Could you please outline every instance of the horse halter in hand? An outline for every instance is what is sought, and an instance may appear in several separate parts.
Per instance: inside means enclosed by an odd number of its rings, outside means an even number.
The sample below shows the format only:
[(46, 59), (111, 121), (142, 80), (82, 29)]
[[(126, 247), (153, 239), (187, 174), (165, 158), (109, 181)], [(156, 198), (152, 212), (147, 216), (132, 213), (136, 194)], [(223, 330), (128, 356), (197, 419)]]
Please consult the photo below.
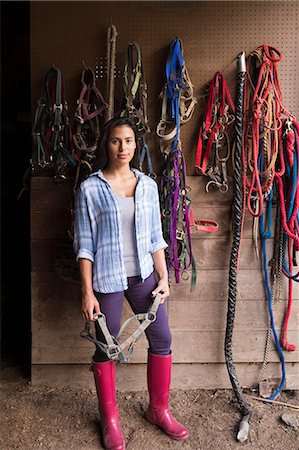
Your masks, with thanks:
[[(105, 315), (102, 313), (94, 315), (94, 318), (97, 322), (105, 338), (106, 342), (102, 342), (96, 339), (96, 338), (90, 331), (90, 323), (86, 322), (84, 330), (80, 334), (80, 336), (89, 340), (93, 343), (108, 356), (108, 358), (117, 362), (122, 363), (128, 362), (134, 350), (135, 345), (149, 325), (156, 320), (156, 315), (161, 299), (161, 294), (157, 293), (153, 302), (146, 313), (142, 313), (136, 314), (126, 320), (121, 327), (116, 337), (111, 335), (107, 327)], [(127, 326), (134, 320), (141, 322), (138, 327), (124, 342), (120, 343), (120, 338)], [(125, 349), (128, 348), (126, 355), (125, 353)]]

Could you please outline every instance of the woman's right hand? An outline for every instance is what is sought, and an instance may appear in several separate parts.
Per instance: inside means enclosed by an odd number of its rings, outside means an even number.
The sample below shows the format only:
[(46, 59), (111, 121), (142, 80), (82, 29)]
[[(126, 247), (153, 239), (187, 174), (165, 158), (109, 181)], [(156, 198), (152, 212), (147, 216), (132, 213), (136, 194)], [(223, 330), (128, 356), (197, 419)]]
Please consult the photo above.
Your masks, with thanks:
[(100, 314), (100, 306), (98, 301), (93, 292), (84, 292), (83, 290), (82, 295), (82, 299), (81, 310), (82, 316), (87, 322), (91, 322), (95, 320), (93, 316), (94, 313), (99, 314)]

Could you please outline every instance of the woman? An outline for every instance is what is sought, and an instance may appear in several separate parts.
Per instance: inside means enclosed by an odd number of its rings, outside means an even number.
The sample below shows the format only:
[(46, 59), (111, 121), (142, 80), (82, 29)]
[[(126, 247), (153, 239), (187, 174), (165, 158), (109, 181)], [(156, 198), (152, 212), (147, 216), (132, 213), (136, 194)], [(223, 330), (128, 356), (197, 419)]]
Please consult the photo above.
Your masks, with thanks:
[[(162, 294), (156, 320), (145, 330), (149, 345), (147, 376), (150, 402), (145, 417), (151, 423), (159, 426), (169, 437), (180, 440), (188, 437), (188, 430), (176, 421), (169, 412), (168, 405), (172, 360), (171, 351), (171, 337), (164, 302), (169, 295), (168, 276), (165, 259), (164, 250), (167, 246), (162, 234), (158, 192), (156, 182), (133, 167), (137, 138), (134, 122), (127, 118), (117, 118), (107, 122), (103, 131), (100, 152), (106, 156), (106, 161), (98, 171), (93, 173), (81, 184), (77, 194), (76, 204), (74, 249), (80, 266), (82, 293), (82, 316), (87, 321), (93, 321), (93, 314), (102, 312), (106, 317), (107, 327), (112, 335), (116, 336), (119, 331), (124, 297), (125, 296), (135, 314), (146, 312), (158, 291)], [(103, 438), (105, 447), (111, 450), (125, 449), (125, 445), (118, 419), (118, 411), (116, 403), (115, 372), (115, 362), (108, 359), (107, 355), (97, 348), (92, 361), (92, 365), (99, 402)], [(104, 341), (100, 329), (96, 326), (97, 340)]]

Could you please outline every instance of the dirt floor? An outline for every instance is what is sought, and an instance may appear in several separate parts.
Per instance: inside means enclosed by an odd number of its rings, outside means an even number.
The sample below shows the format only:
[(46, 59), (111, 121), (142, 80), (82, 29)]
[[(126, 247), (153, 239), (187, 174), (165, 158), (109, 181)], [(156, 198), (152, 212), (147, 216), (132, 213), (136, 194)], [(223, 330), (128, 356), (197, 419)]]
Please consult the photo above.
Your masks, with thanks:
[[(0, 425), (0, 450), (21, 449), (89, 450), (102, 449), (96, 394), (95, 390), (56, 389), (50, 386), (44, 387), (33, 386), (25, 379), (19, 376), (10, 375), (7, 370), (2, 372)], [(242, 447), (235, 437), (240, 417), (239, 410), (231, 391), (226, 390), (171, 391), (170, 405), (173, 415), (190, 429), (190, 438), (185, 442), (173, 441), (144, 420), (143, 416), (148, 400), (148, 392), (118, 393), (118, 400), (121, 423), (127, 450), (162, 450), (170, 449), (199, 450), (238, 449)], [(280, 417), (285, 413), (290, 413), (298, 422), (299, 411), (283, 406), (270, 406), (251, 400), (253, 414), (251, 422), (249, 438), (242, 446), (251, 449), (299, 450), (299, 428), (286, 425)], [(278, 400), (295, 405), (299, 405), (299, 391), (286, 391), (281, 394)]]

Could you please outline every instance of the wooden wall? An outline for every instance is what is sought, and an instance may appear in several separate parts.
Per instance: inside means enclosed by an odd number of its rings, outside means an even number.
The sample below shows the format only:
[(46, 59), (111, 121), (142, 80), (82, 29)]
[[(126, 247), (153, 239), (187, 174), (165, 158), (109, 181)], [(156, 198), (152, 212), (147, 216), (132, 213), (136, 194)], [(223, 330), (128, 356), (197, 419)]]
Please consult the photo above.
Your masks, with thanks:
[[(111, 19), (119, 33), (117, 59), (118, 69), (122, 69), (128, 40), (136, 40), (142, 46), (146, 80), (149, 86), (149, 120), (153, 131), (160, 115), (160, 102), (158, 98), (163, 82), (163, 73), (168, 46), (177, 34), (183, 41), (185, 59), (199, 102), (192, 120), (182, 128), (182, 141), (188, 169), (188, 183), (191, 187), (192, 205), (196, 217), (215, 220), (219, 223), (219, 232), (212, 234), (192, 231), (193, 247), (197, 264), (198, 282), (195, 291), (190, 293), (190, 281), (175, 284), (172, 279), (169, 316), (173, 337), (174, 368), (172, 386), (184, 389), (230, 387), (225, 365), (223, 348), (226, 317), (228, 270), (231, 232), (230, 221), (231, 190), (226, 194), (204, 192), (205, 179), (192, 175), (197, 132), (204, 103), (201, 97), (205, 86), (216, 69), (225, 72), (232, 94), (235, 88), (235, 56), (242, 50), (247, 52), (266, 42), (279, 48), (285, 54), (280, 71), (286, 107), (298, 113), (298, 72), (295, 65), (298, 52), (296, 25), (298, 18), (298, 4), (291, 2), (170, 2), (156, 2), (54, 2), (31, 2), (31, 38), (32, 102), (33, 112), (40, 92), (43, 75), (52, 63), (62, 69), (66, 84), (66, 96), (69, 102), (71, 119), (80, 87), (81, 60), (94, 67), (96, 57), (105, 56), (105, 33)], [(32, 382), (79, 386), (93, 383), (88, 367), (93, 348), (92, 344), (80, 338), (79, 334), (84, 325), (80, 317), (80, 291), (78, 286), (62, 279), (55, 271), (55, 262), (68, 242), (67, 232), (70, 226), (70, 185), (56, 182), (42, 173), (31, 181), (32, 315)], [(260, 262), (255, 256), (251, 236), (252, 219), (248, 216), (245, 223), (241, 252), (237, 311), (234, 336), (234, 356), (241, 384), (247, 387), (256, 383), (263, 356), (267, 324), (266, 304)], [(130, 364), (118, 367), (119, 389), (145, 389), (146, 342), (144, 338), (137, 346)], [(287, 388), (299, 389), (298, 366), (298, 350), (285, 354), (287, 369)], [(298, 323), (297, 319), (299, 294), (297, 289), (289, 329), (289, 340), (299, 348)], [(280, 367), (277, 353), (272, 346), (266, 378), (280, 377)], [(281, 325), (286, 305), (287, 292), (285, 283), (283, 287), (282, 299), (274, 308), (278, 331)], [(156, 171), (160, 172), (163, 162), (153, 132), (150, 141)], [(122, 80), (118, 76), (116, 109), (120, 107)], [(99, 80), (99, 87), (105, 92), (104, 80)], [(267, 245), (271, 255), (271, 239)], [(123, 317), (129, 313), (126, 306)]]

